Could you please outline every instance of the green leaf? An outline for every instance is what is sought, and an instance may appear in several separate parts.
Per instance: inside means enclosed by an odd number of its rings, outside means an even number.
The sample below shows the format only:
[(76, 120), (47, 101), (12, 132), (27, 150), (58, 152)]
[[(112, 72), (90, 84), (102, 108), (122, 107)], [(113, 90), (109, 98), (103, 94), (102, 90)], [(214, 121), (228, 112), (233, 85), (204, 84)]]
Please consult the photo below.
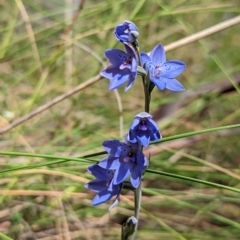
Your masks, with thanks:
[(0, 238), (3, 240), (13, 240), (13, 239), (0, 232)]
[(152, 173), (165, 176), (176, 178), (189, 181), (203, 184), (214, 187), (229, 190), (231, 191), (240, 193), (240, 189), (219, 184), (207, 181), (193, 178), (179, 175), (165, 172), (153, 170), (151, 169), (147, 169), (146, 172)]

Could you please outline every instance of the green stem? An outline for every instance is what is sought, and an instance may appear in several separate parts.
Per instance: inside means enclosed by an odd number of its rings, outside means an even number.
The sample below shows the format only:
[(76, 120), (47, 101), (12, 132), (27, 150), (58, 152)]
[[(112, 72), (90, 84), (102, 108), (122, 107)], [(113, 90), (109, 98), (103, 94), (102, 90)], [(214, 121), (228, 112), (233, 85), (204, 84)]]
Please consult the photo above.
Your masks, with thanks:
[(232, 124), (234, 125), (230, 125), (218, 127), (206, 129), (204, 129), (197, 131), (185, 133), (172, 136), (166, 137), (158, 141), (153, 142), (155, 143), (149, 143), (151, 144), (155, 144), (169, 141), (179, 139), (193, 136), (208, 133), (218, 131), (230, 129), (235, 128), (240, 128), (240, 124)]
[(134, 215), (137, 220), (139, 217), (139, 213), (141, 206), (140, 202), (141, 203), (142, 190), (141, 192), (141, 181), (138, 187), (137, 187), (134, 193), (135, 197), (135, 207), (136, 205), (135, 210), (135, 215)]
[(149, 112), (150, 108), (149, 110), (150, 101), (148, 91), (148, 85), (145, 80), (145, 78), (146, 77), (142, 76), (143, 88), (144, 88), (145, 102), (145, 108), (144, 106), (145, 112), (149, 113)]
[[(57, 160), (72, 161), (83, 162), (88, 163), (92, 162), (94, 163), (98, 161), (87, 159), (85, 159), (91, 156), (94, 156), (94, 154), (90, 155), (86, 155), (81, 157), (75, 158), (77, 157), (60, 156), (49, 155), (45, 154), (27, 153), (20, 152), (16, 152), (0, 151), (0, 155), (15, 156), (21, 156), (32, 157), (36, 157), (48, 159), (55, 159), (53, 160), (59, 159)], [(103, 153), (107, 153), (105, 152), (101, 152), (101, 154)], [(98, 154), (99, 156), (99, 153)]]
[(135, 215), (135, 217), (138, 221), (136, 225), (135, 230), (130, 239), (130, 240), (134, 240), (137, 232), (138, 224), (139, 220), (139, 216), (141, 205), (141, 199), (142, 195), (141, 186), (141, 181), (139, 185), (136, 189), (134, 193), (135, 210), (134, 217)]
[[(146, 76), (142, 76), (142, 80), (144, 91), (145, 107), (144, 105), (145, 112), (149, 113), (150, 107), (150, 102), (149, 85), (149, 80), (147, 81), (145, 77)], [(135, 46), (133, 46), (137, 54), (138, 58), (138, 63), (139, 63), (138, 65), (142, 67), (140, 55), (140, 52), (139, 47), (134, 45)]]
[[(141, 205), (141, 198), (142, 194), (141, 187), (141, 180), (139, 186), (135, 189), (134, 194), (134, 206), (135, 210), (134, 215), (137, 220), (137, 223), (135, 227), (135, 231), (133, 233), (129, 238), (130, 240), (134, 240), (136, 236), (138, 226), (139, 216)], [(146, 79), (146, 76), (142, 76), (142, 80), (144, 91), (144, 96), (145, 102), (144, 100), (145, 105), (144, 106), (145, 112), (149, 113), (150, 103), (149, 84), (149, 80)], [(140, 51), (138, 45), (139, 44), (134, 44), (133, 46), (137, 54), (138, 58), (138, 64), (141, 68), (142, 67), (140, 55)]]
[(219, 188), (225, 189), (228, 190), (235, 192), (240, 193), (240, 189), (223, 185), (221, 184), (211, 182), (199, 179), (197, 179), (185, 176), (174, 174), (166, 172), (153, 170), (151, 169), (147, 169), (146, 172), (152, 173), (165, 176), (170, 177), (176, 178), (189, 181), (198, 183), (203, 184), (214, 187)]
[(26, 165), (8, 169), (0, 171), (0, 175), (7, 172), (16, 171), (24, 169), (30, 169), (48, 166), (50, 165), (62, 163), (69, 161), (73, 161), (85, 163), (94, 163), (99, 162), (94, 160), (88, 159), (84, 159), (90, 155), (87, 155), (80, 158), (71, 157), (63, 156), (56, 156), (44, 154), (27, 153), (19, 152), (12, 152), (0, 151), (0, 155), (12, 156), (16, 156), (35, 157), (49, 159), (54, 159), (55, 161), (39, 163), (35, 164), (26, 164)]

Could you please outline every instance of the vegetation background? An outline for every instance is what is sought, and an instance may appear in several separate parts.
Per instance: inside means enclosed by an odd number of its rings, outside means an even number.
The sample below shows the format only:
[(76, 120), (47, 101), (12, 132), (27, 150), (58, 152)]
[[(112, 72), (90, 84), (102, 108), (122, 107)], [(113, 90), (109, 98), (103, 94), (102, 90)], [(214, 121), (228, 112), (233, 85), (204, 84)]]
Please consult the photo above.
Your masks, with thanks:
[[(112, 34), (115, 25), (126, 19), (132, 20), (138, 27), (140, 34), (139, 39), (141, 51), (149, 52), (160, 41), (166, 47), (168, 59), (178, 59), (187, 63), (187, 68), (178, 79), (185, 86), (186, 91), (179, 93), (154, 89), (151, 104), (151, 111), (161, 130), (163, 137), (170, 141), (152, 145), (146, 150), (146, 154), (151, 154), (150, 169), (176, 174), (236, 188), (240, 188), (240, 153), (239, 128), (224, 127), (221, 131), (182, 137), (177, 139), (176, 135), (224, 126), (239, 124), (240, 114), (240, 73), (240, 26), (239, 21), (218, 31), (215, 26), (212, 33), (207, 32), (204, 38), (200, 36), (190, 42), (188, 37), (240, 15), (240, 2), (236, 0), (134, 0), (130, 1), (124, 0), (115, 1), (107, 0), (51, 0), (47, 1), (35, 0), (0, 0), (0, 152), (0, 239), (28, 240), (119, 239), (121, 226), (125, 219), (133, 214), (133, 192), (124, 191), (119, 206), (109, 212), (107, 204), (96, 207), (91, 207), (91, 200), (95, 194), (84, 189), (84, 184), (92, 177), (85, 171), (89, 163), (78, 157), (102, 151), (101, 141), (111, 138), (121, 139), (130, 126), (133, 116), (143, 110), (144, 103), (142, 86), (140, 77), (135, 82), (134, 87), (125, 93), (122, 88), (114, 92), (108, 90), (108, 79), (100, 79), (98, 73), (107, 64), (104, 58), (105, 49), (114, 47), (121, 48)], [(143, 182), (143, 194), (139, 228), (136, 239), (203, 240), (240, 240), (240, 202), (239, 193), (225, 189), (182, 179), (146, 172)], [(97, 161), (104, 156), (96, 156), (88, 159)], [(180, 39), (185, 41), (179, 46)]]

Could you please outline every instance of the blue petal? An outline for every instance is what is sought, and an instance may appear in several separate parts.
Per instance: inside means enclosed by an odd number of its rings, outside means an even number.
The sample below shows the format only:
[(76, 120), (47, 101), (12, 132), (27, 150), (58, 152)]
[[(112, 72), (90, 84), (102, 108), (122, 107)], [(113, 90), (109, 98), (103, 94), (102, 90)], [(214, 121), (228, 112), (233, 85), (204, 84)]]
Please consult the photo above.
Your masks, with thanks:
[(131, 30), (129, 31), (138, 31), (138, 29), (136, 25), (132, 22), (128, 20), (126, 20), (123, 22), (129, 26), (127, 27)]
[(134, 130), (137, 129), (138, 129), (140, 118), (141, 117), (135, 116), (133, 121), (130, 127), (130, 129)]
[(113, 203), (109, 208), (109, 210), (110, 210), (115, 207), (118, 203), (118, 200), (121, 192), (122, 186), (122, 184), (118, 185), (113, 185), (113, 194), (115, 195), (116, 193), (116, 197)]
[(132, 71), (137, 72), (138, 61), (138, 57), (136, 52), (132, 45), (131, 44), (129, 45), (124, 44), (125, 47), (127, 52), (131, 57), (132, 63)]
[(111, 180), (113, 178), (114, 172), (115, 171), (109, 170), (108, 170), (104, 168), (97, 164), (93, 165), (88, 167), (88, 171), (93, 175), (94, 175), (96, 179), (101, 180), (106, 180), (104, 181)]
[(164, 79), (164, 80), (166, 83), (166, 88), (172, 91), (182, 91), (186, 89), (183, 87), (183, 86), (178, 80), (174, 79)]
[(155, 64), (151, 61), (147, 61), (146, 63), (145, 61), (144, 69), (148, 72), (150, 76), (154, 76), (155, 68)]
[(113, 196), (111, 191), (110, 193), (108, 190), (104, 190), (104, 191), (99, 192), (94, 198), (92, 201), (92, 205), (95, 206), (103, 203), (107, 201)]
[(148, 130), (144, 131), (140, 130), (136, 130), (135, 133), (136, 137), (143, 146), (145, 147), (149, 145), (150, 138), (150, 134)]
[(129, 81), (126, 87), (125, 88), (125, 92), (131, 88), (133, 84), (135, 79), (136, 79), (137, 75), (137, 62), (135, 58), (133, 58), (132, 61), (132, 67)]
[(98, 163), (98, 165), (102, 168), (108, 169), (112, 170), (118, 168), (120, 163), (118, 159), (120, 158), (116, 157), (109, 156), (105, 158)]
[(151, 58), (144, 52), (143, 51), (140, 55), (142, 67), (146, 62), (150, 61), (148, 62), (151, 62)]
[(123, 143), (118, 140), (112, 139), (108, 140), (107, 140), (102, 143), (103, 148), (110, 154), (113, 156), (119, 157), (120, 155), (120, 147), (122, 144)]
[(126, 27), (125, 23), (120, 23), (122, 24), (118, 24), (115, 29), (114, 34), (117, 39), (117, 40), (121, 41), (121, 42), (129, 40), (128, 39), (128, 34), (124, 33), (126, 29)]
[(137, 39), (138, 35), (139, 35), (138, 30), (136, 26), (133, 22), (127, 20), (122, 23), (116, 26), (114, 33), (115, 36), (118, 41), (123, 42), (133, 42)]
[(117, 67), (121, 65), (124, 61), (129, 60), (130, 56), (126, 53), (123, 51), (119, 49), (109, 49), (105, 51), (105, 55), (107, 58), (112, 64), (113, 65)]
[(146, 118), (146, 122), (147, 128), (153, 132), (157, 132), (158, 130), (158, 126), (154, 120), (150, 118)]
[(129, 38), (128, 34), (126, 34), (123, 32), (127, 29), (126, 28), (123, 24), (119, 25), (118, 25), (115, 30), (114, 33), (115, 36), (118, 41), (123, 42), (128, 42)]
[(136, 54), (135, 50), (131, 44), (124, 44), (127, 54), (128, 54), (133, 58), (137, 58), (137, 54)]
[(148, 167), (149, 163), (149, 162), (146, 156), (144, 154), (144, 170)]
[(101, 75), (106, 78), (111, 80), (111, 78), (112, 80), (114, 76), (120, 73), (121, 70), (119, 68), (112, 65), (111, 66), (107, 66), (109, 67), (103, 69), (100, 73), (100, 75)]
[(153, 133), (150, 136), (150, 141), (152, 141), (159, 140), (161, 137), (158, 127), (154, 120), (150, 119), (147, 119), (146, 124), (147, 124), (147, 128)]
[(135, 79), (137, 74), (137, 70), (138, 62), (136, 58), (132, 58), (131, 71), (133, 75), (131, 76)]
[(157, 86), (159, 90), (164, 90), (166, 87), (166, 82), (163, 80), (167, 80), (163, 78), (157, 78), (151, 77), (150, 80)]
[(136, 143), (137, 141), (136, 136), (133, 130), (130, 129), (127, 137), (127, 140), (132, 143)]
[(148, 165), (148, 161), (146, 157), (141, 151), (137, 151), (135, 155), (135, 157), (136, 163), (138, 167), (141, 171), (145, 170)]
[(119, 87), (123, 84), (130, 79), (131, 73), (129, 69), (126, 68), (122, 70), (119, 70), (118, 74), (117, 74), (111, 79), (109, 87), (109, 90), (113, 90), (118, 88)]
[(156, 141), (161, 139), (162, 137), (161, 133), (158, 131), (154, 133), (153, 131), (150, 135), (150, 141)]
[(120, 190), (121, 192), (122, 184), (116, 184), (118, 185), (113, 184), (113, 181), (112, 181), (109, 186), (108, 189), (108, 191), (112, 192), (113, 196), (114, 195), (118, 194), (119, 195)]
[(160, 65), (164, 63), (165, 61), (166, 63), (166, 56), (164, 48), (162, 44), (157, 44), (159, 45), (156, 45), (152, 51), (151, 50), (150, 57), (155, 65)]
[(126, 157), (131, 150), (130, 146), (129, 146), (125, 143), (118, 140), (111, 139), (103, 142), (102, 144), (105, 150), (113, 157)]
[(127, 91), (132, 87), (135, 79), (133, 79), (131, 78), (126, 86), (124, 91), (126, 92)]
[(130, 174), (133, 168), (134, 164), (131, 162), (124, 162), (120, 164), (119, 168), (116, 169), (113, 180), (113, 184), (117, 184), (115, 185), (122, 183)]
[(131, 177), (130, 182), (131, 180), (131, 183), (134, 188), (137, 188), (140, 183), (142, 175), (142, 171), (136, 166), (133, 171)]
[(180, 74), (181, 74), (183, 70), (184, 70), (186, 66), (184, 62), (176, 60), (166, 61), (162, 66), (161, 64), (161, 77), (170, 78), (174, 78)]
[(89, 182), (90, 183), (85, 184), (85, 188), (90, 189), (93, 191), (98, 192), (108, 189), (107, 181), (101, 181), (96, 179)]

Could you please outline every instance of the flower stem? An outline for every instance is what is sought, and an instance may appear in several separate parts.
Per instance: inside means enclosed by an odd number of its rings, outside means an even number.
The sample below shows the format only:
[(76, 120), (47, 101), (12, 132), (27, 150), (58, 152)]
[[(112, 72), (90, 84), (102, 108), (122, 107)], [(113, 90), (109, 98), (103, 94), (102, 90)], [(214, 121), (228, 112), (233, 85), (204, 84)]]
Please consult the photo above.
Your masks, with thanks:
[(138, 221), (136, 225), (134, 233), (131, 235), (130, 240), (134, 240), (137, 232), (138, 224), (139, 220), (139, 216), (141, 205), (141, 199), (142, 195), (141, 186), (141, 181), (139, 185), (136, 189), (134, 193), (134, 198), (135, 210), (134, 215), (135, 217)]
[[(135, 189), (134, 194), (134, 209), (135, 207), (134, 214), (135, 219), (136, 217), (137, 222), (135, 226), (134, 232), (132, 234), (128, 239), (131, 240), (135, 240), (136, 235), (138, 226), (140, 209), (141, 207), (141, 199), (142, 195), (141, 186), (141, 180), (139, 186)], [(144, 96), (145, 102), (144, 100), (145, 105), (144, 106), (145, 112), (149, 113), (150, 103), (149, 83), (149, 79), (146, 79), (146, 76), (142, 76), (142, 80), (144, 91)], [(141, 68), (142, 67), (140, 55), (140, 51), (137, 43), (132, 45), (135, 50), (136, 53), (138, 58), (138, 64)], [(122, 235), (123, 237), (123, 233), (122, 231)]]
[(144, 90), (145, 98), (145, 108), (144, 106), (145, 112), (149, 113), (150, 103), (150, 95), (148, 91), (148, 82), (150, 81), (145, 81), (145, 77), (143, 75), (142, 77)]
[[(150, 104), (150, 100), (149, 85), (149, 79), (146, 79), (146, 76), (142, 76), (143, 88), (144, 88), (145, 108), (144, 106), (145, 112), (149, 113)], [(133, 46), (137, 54), (138, 58), (138, 65), (142, 67), (143, 67), (141, 63), (140, 51), (138, 45), (138, 44), (134, 45)]]

